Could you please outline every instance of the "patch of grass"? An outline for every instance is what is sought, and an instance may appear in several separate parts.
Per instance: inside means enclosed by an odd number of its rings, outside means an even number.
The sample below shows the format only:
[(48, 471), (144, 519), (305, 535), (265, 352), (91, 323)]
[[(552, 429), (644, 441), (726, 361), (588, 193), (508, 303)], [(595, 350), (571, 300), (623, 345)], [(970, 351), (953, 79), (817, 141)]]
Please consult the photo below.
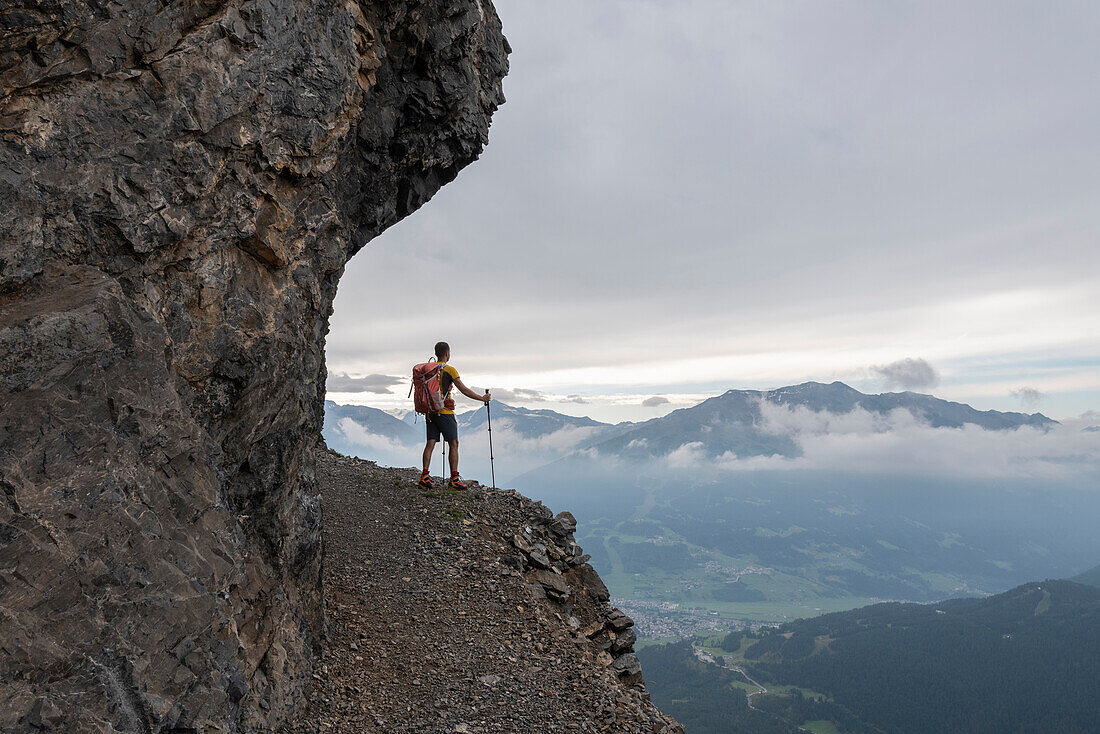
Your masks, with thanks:
[(1034, 611), (1034, 616), (1038, 616), (1047, 612), (1051, 607), (1051, 596), (1048, 590), (1042, 590), (1043, 596), (1037, 605)]
[(661, 637), (639, 637), (634, 646), (635, 651), (654, 645), (661, 645), (679, 641), (680, 637), (670, 636), (663, 636)]
[(768, 686), (769, 693), (773, 693), (779, 695), (789, 695), (796, 691), (800, 691), (803, 697), (807, 699), (815, 699), (824, 701), (830, 698), (825, 694), (808, 688), (789, 685), (778, 685), (772, 684)]
[(730, 686), (743, 691), (746, 693), (756, 694), (759, 690), (756, 686), (747, 682), (747, 681), (738, 679), (730, 682)]
[(444, 519), (445, 519), (451, 522), (458, 523), (463, 519), (463, 515), (462, 511), (456, 508), (446, 508), (443, 512)]
[(800, 727), (815, 734), (839, 734), (839, 730), (833, 722), (826, 720), (817, 720), (813, 721), (806, 721)]

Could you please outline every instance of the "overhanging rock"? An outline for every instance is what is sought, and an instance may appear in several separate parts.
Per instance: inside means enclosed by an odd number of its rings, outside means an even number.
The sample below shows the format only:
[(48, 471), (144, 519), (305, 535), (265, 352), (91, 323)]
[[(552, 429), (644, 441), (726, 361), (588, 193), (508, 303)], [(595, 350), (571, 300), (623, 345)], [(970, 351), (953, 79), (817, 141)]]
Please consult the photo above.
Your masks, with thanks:
[(64, 0), (7, 14), (0, 46), (0, 565), (0, 730), (241, 732), (274, 729), (292, 714), (306, 683), (321, 632), (319, 508), (314, 495), (314, 452), (322, 419), (325, 334), (338, 279), (348, 258), (371, 238), (424, 203), (482, 151), (507, 67), (508, 48), (489, 0), (270, 3), (265, 0), (88, 4)]

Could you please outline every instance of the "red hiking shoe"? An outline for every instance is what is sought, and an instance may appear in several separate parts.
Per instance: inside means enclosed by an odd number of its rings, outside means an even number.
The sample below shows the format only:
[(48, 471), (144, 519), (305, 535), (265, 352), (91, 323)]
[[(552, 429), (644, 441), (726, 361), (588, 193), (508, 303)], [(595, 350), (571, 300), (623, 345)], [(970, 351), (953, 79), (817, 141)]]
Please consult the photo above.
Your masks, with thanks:
[(455, 474), (456, 475), (452, 475), (448, 482), (448, 488), (458, 490), (467, 490), (467, 485), (463, 483), (459, 475)]
[(418, 487), (422, 489), (432, 489), (434, 485), (430, 476), (424, 473), (421, 477), (418, 483)]

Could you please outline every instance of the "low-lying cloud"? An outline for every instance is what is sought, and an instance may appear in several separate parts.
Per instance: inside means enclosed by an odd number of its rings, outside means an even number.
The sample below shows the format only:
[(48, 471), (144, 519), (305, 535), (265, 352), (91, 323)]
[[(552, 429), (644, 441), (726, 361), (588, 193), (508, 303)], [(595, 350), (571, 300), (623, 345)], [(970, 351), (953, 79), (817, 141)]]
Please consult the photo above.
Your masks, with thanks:
[(491, 393), (493, 398), (499, 400), (509, 403), (517, 403), (548, 402), (548, 396), (540, 391), (532, 389), (520, 388), (492, 388)]
[[(408, 446), (390, 437), (370, 432), (367, 428), (349, 417), (343, 417), (336, 424), (337, 429), (349, 443), (370, 451), (382, 453), (387, 455), (396, 454), (402, 455), (406, 453)], [(365, 454), (369, 458), (375, 458), (370, 454)]]
[[(513, 477), (557, 460), (599, 439), (605, 429), (599, 426), (567, 426), (541, 435), (523, 435), (508, 418), (493, 421), (492, 430), (493, 449), (497, 463), (496, 470), (498, 478)], [(488, 434), (483, 430), (460, 433), (462, 470), (472, 477), (487, 476), (489, 451)]]
[(663, 396), (653, 396), (643, 400), (642, 405), (646, 407), (654, 407), (670, 403), (669, 399)]
[(888, 364), (871, 366), (871, 371), (885, 382), (888, 387), (898, 387), (908, 390), (924, 389), (934, 387), (939, 383), (939, 374), (932, 365), (924, 359), (906, 358)]
[(327, 392), (342, 393), (361, 393), (365, 392), (379, 394), (388, 394), (390, 387), (404, 383), (406, 379), (380, 374), (373, 374), (362, 377), (355, 377), (342, 373), (335, 373), (328, 376), (326, 386)]
[(1079, 426), (1057, 426), (1048, 429), (1025, 426), (1012, 430), (989, 430), (969, 423), (959, 428), (935, 427), (902, 408), (883, 415), (859, 408), (844, 414), (816, 412), (801, 406), (793, 407), (761, 403), (762, 430), (792, 437), (801, 453), (797, 456), (739, 456), (734, 449), (710, 459), (701, 442), (688, 442), (662, 457), (670, 470), (682, 471), (688, 467), (725, 471), (794, 470), (848, 472), (871, 474), (973, 478), (1028, 478), (1061, 480), (1100, 475), (1100, 432), (1083, 431)]

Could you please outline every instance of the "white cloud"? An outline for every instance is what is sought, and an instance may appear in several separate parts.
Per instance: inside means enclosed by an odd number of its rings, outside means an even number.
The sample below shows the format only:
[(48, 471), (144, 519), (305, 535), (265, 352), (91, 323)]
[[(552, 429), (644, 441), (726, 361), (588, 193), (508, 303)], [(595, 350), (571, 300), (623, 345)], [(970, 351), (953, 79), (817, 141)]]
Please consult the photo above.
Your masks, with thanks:
[(883, 365), (876, 365), (871, 368), (872, 372), (884, 380), (889, 387), (899, 387), (909, 390), (921, 389), (935, 387), (939, 382), (939, 374), (930, 363), (923, 359), (906, 358)]
[(406, 379), (382, 374), (372, 374), (360, 377), (354, 377), (344, 373), (329, 373), (326, 383), (326, 391), (334, 393), (359, 393), (366, 392), (378, 394), (387, 394), (391, 392), (389, 388), (406, 382)]
[(401, 454), (406, 454), (409, 448), (390, 437), (372, 433), (359, 423), (348, 417), (344, 417), (339, 420), (336, 425), (337, 430), (345, 437), (348, 442), (369, 451)]
[[(567, 426), (552, 432), (536, 436), (526, 436), (516, 431), (510, 418), (493, 421), (492, 441), (498, 467), (498, 477), (515, 476), (557, 460), (592, 442), (598, 437), (603, 429), (597, 426)], [(472, 476), (486, 476), (489, 452), (488, 433), (484, 431), (460, 433), (460, 452), (462, 464)]]
[(666, 460), (670, 468), (677, 469), (692, 468), (704, 465), (708, 460), (706, 456), (703, 443), (699, 442), (690, 442), (682, 445), (668, 454)]
[(493, 398), (508, 403), (522, 403), (545, 402), (549, 399), (544, 393), (538, 390), (523, 388), (493, 388), (491, 391)]
[(494, 426), (494, 444), (513, 452), (551, 455), (556, 458), (589, 441), (599, 435), (601, 428), (589, 426), (567, 426), (552, 432), (532, 437), (526, 437), (513, 429), (510, 421), (502, 421), (500, 426)]
[(814, 411), (804, 406), (788, 406), (762, 400), (759, 404), (761, 423), (757, 426), (766, 432), (779, 435), (859, 434), (881, 433), (901, 427), (920, 423), (912, 413), (902, 408), (883, 414), (859, 408), (847, 413), (832, 413), (825, 411)]
[[(1017, 478), (1021, 477), (1059, 479), (1080, 477), (1100, 472), (1100, 434), (1081, 431), (1077, 426), (1060, 426), (1045, 430), (1026, 426), (1014, 430), (996, 431), (969, 424), (959, 428), (935, 428), (901, 408), (883, 416), (860, 409), (844, 414), (816, 413), (799, 406), (794, 409), (765, 403), (761, 406), (766, 427), (772, 432), (792, 435), (803, 454), (795, 459), (780, 456), (739, 458), (730, 451), (719, 457), (715, 465), (722, 470), (825, 470), (877, 474), (950, 476), (955, 477)], [(668, 456), (670, 465), (683, 461), (684, 456)]]

